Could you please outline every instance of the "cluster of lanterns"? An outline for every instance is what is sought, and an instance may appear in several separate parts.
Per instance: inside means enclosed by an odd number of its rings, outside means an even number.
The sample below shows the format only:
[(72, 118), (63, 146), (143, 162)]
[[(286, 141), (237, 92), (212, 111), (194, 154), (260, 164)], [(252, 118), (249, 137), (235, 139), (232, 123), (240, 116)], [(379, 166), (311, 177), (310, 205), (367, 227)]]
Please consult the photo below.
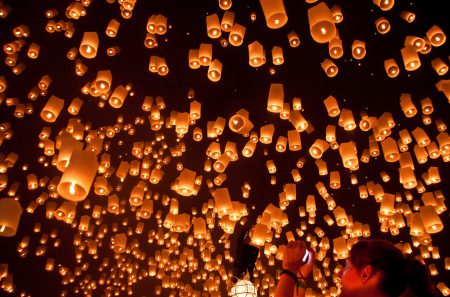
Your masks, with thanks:
[[(192, 89), (188, 90), (189, 111), (178, 111), (165, 104), (163, 96), (145, 96), (141, 109), (128, 124), (121, 115), (112, 125), (95, 127), (88, 119), (77, 117), (88, 101), (76, 96), (68, 105), (65, 100), (51, 93), (37, 119), (45, 125), (37, 138), (43, 155), (38, 159), (39, 173), (28, 173), (28, 164), (21, 167), (26, 174), (26, 189), (11, 168), (19, 166), (17, 153), (0, 154), (0, 192), (5, 191), (0, 199), (0, 236), (15, 237), (21, 220), (28, 220), (38, 207), (45, 208), (45, 220), (65, 222), (74, 229), (73, 247), (77, 264), (75, 268), (62, 266), (55, 258), (47, 257), (45, 271), (53, 271), (57, 267), (64, 286), (74, 283), (73, 293), (89, 295), (96, 290), (104, 290), (106, 296), (132, 295), (134, 283), (149, 277), (155, 278), (161, 283), (154, 288), (156, 296), (170, 291), (170, 296), (203, 296), (201, 290), (217, 297), (226, 286), (232, 296), (274, 295), (276, 277), (268, 272), (282, 259), (285, 245), (276, 243), (283, 235), (287, 241), (303, 237), (316, 250), (318, 263), (312, 272), (316, 287), (307, 289), (306, 296), (336, 296), (340, 290), (338, 274), (342, 267), (337, 261), (347, 257), (350, 247), (361, 237), (370, 238), (372, 225), (354, 220), (350, 212), (336, 203), (330, 192), (341, 188), (345, 181), (341, 180), (342, 172), (351, 171), (351, 185), (357, 188), (360, 199), (375, 198), (378, 208), (379, 229), (395, 238), (403, 228), (408, 230), (411, 241), (396, 244), (407, 254), (416, 249), (433, 276), (439, 273), (435, 264), (427, 261), (440, 259), (439, 248), (432, 245), (431, 235), (442, 231), (444, 224), (439, 216), (447, 211), (444, 194), (441, 190), (430, 191), (426, 187), (441, 183), (442, 167), (432, 166), (422, 170), (429, 160), (450, 161), (450, 140), (444, 120), (430, 118), (434, 111), (433, 100), (428, 97), (421, 100), (419, 109), (413, 94), (402, 93), (398, 101), (406, 119), (421, 115), (424, 127), (398, 130), (399, 138), (392, 133), (399, 127), (390, 111), (376, 118), (362, 111), (359, 123), (352, 109), (338, 107), (341, 101), (331, 95), (323, 100), (323, 112), (338, 123), (326, 126), (325, 137), (314, 139), (309, 147), (304, 147), (301, 140), (311, 132), (314, 116), (303, 109), (301, 99), (286, 100), (283, 83), (272, 83), (267, 91), (266, 109), (290, 124), (288, 131), (276, 131), (274, 123), (255, 125), (248, 110), (241, 108), (227, 119), (219, 115), (201, 128), (201, 105)], [(307, 150), (308, 154), (299, 158), (291, 172), (292, 181), (284, 183), (277, 203), (269, 203), (253, 222), (248, 220), (254, 208), (250, 204), (252, 186), (246, 180), (241, 187), (243, 203), (229, 193), (227, 169), (254, 155), (257, 147), (263, 147), (265, 156), (271, 146), (279, 153)], [(329, 7), (322, 1), (306, 0), (309, 29), (313, 42), (328, 45), (328, 55), (320, 65), (327, 76), (332, 78), (340, 74), (336, 62), (345, 55), (337, 26), (345, 19), (340, 6)], [(230, 249), (236, 229), (245, 224), (251, 225), (251, 244), (261, 249), (254, 274), (257, 281), (240, 280), (233, 285), (225, 264), (235, 262)], [(234, 21), (239, 12), (232, 12), (232, 0), (218, 0), (219, 12), (205, 16), (206, 36), (223, 47), (244, 45), (246, 27)], [(96, 79), (86, 82), (79, 95), (98, 99), (98, 108), (105, 108), (105, 101), (114, 109), (121, 109), (136, 92), (132, 84), (116, 84), (112, 70), (95, 69)], [(93, 71), (84, 63), (101, 55), (100, 33), (112, 39), (118, 35), (122, 22), (112, 18), (103, 30), (82, 32), (81, 42), (66, 53), (67, 60), (75, 61), (75, 74), (80, 78)], [(404, 68), (408, 72), (417, 70), (422, 64), (420, 57), (445, 44), (446, 36), (439, 26), (432, 26), (423, 37), (406, 36), (404, 47), (400, 51)], [(27, 104), (11, 96), (8, 81), (17, 79), (7, 74), (0, 76), (0, 104), (15, 107), (13, 118), (32, 116), (34, 103), (47, 96), (55, 78), (45, 73), (29, 91)], [(2, 45), (6, 64), (14, 75), (19, 75), (26, 69), (20, 52), (28, 45), (27, 55), (29, 59), (41, 58), (40, 45), (30, 41), (33, 35), (28, 26), (24, 24), (11, 28), (16, 40)], [(90, 1), (72, 1), (65, 9), (65, 19), (57, 19), (58, 9), (50, 9), (45, 12), (47, 33), (62, 32), (70, 40), (76, 33), (77, 24), (89, 13)], [(213, 82), (221, 81), (223, 65), (213, 54), (214, 43), (201, 42), (198, 48), (186, 50), (188, 66), (193, 70), (207, 65), (207, 78)], [(380, 172), (381, 182), (386, 183), (398, 173), (399, 192), (390, 193), (375, 181), (359, 182), (357, 171), (381, 154), (386, 163), (399, 164), (394, 173)], [(328, 176), (328, 185), (319, 180), (314, 184), (318, 194), (326, 203), (327, 209), (319, 209), (315, 194), (305, 195), (305, 203), (301, 202), (297, 187), (306, 158), (315, 163), (319, 176)], [(144, 46), (151, 52), (172, 26), (164, 14), (152, 14), (147, 20)], [(269, 30), (282, 28), (288, 24), (288, 16), (282, 0), (259, 0)], [(185, 152), (206, 141), (207, 147), (202, 154), (205, 162), (197, 168), (186, 168), (182, 162)], [(257, 68), (267, 63), (264, 46), (256, 40), (248, 43), (248, 65)], [(348, 133), (358, 128), (368, 134), (368, 148), (358, 146), (356, 139), (341, 143), (335, 135), (340, 129)], [(124, 138), (133, 139), (144, 126), (152, 132), (152, 138), (131, 140), (128, 154), (117, 156), (111, 149), (112, 143), (124, 146)], [(61, 246), (56, 232), (52, 230), (50, 235), (42, 234), (34, 255), (44, 257), (52, 239), (54, 248)], [(168, 76), (170, 60), (151, 54), (148, 68), (150, 72)], [(1, 288), (7, 292), (14, 292), (13, 273), (8, 271), (8, 264), (0, 264)], [(355, 60), (364, 59), (369, 51), (364, 40), (353, 40), (350, 53)], [(15, 123), (0, 123), (0, 145), (5, 141), (14, 141)], [(402, 72), (394, 58), (381, 61), (388, 77), (394, 79)], [(274, 45), (271, 50), (273, 66), (290, 63), (281, 46)], [(132, 18), (137, 0), (119, 0), (123, 20)], [(184, 199), (197, 199), (203, 187), (211, 194), (190, 211), (183, 208)], [(297, 207), (301, 225), (288, 231), (289, 221), (286, 210), (293, 205)], [(265, 162), (271, 185), (277, 184), (277, 164), (270, 156)], [(389, 33), (392, 25), (384, 16), (375, 21), (376, 31), (382, 35)], [(448, 66), (441, 57), (430, 63), (439, 78), (447, 73)], [(327, 227), (340, 229), (341, 235), (331, 239), (318, 223), (318, 216), (322, 216)], [(342, 168), (329, 169), (323, 155), (337, 153)], [(30, 237), (26, 235), (19, 242), (17, 251), (22, 258), (28, 256)], [(440, 79), (435, 86), (450, 101), (450, 80)], [(300, 47), (299, 35), (293, 30), (287, 36), (290, 48)], [(220, 137), (226, 128), (242, 137), (242, 143)], [(395, 5), (393, 0), (373, 1), (382, 11), (389, 11)], [(99, 275), (91, 276), (90, 259), (103, 261), (98, 266)], [(415, 13), (403, 11), (399, 17), (410, 23), (415, 21)], [(0, 17), (7, 18), (12, 9), (0, 2)], [(106, 49), (107, 56), (120, 55), (120, 45)], [(444, 296), (450, 295), (448, 286), (441, 281), (437, 286)], [(159, 193), (153, 186), (168, 184), (167, 192)], [(144, 235), (152, 250), (145, 248), (140, 240)], [(450, 271), (450, 257), (445, 257), (444, 268)], [(186, 272), (191, 274), (191, 284), (183, 282)], [(61, 124), (65, 112), (72, 117), (65, 124)], [(40, 193), (37, 198), (25, 200), (29, 193)], [(41, 223), (36, 223), (33, 232), (41, 233)], [(50, 167), (56, 167), (58, 174), (52, 176)], [(196, 283), (202, 283), (203, 289), (194, 289)], [(107, 198), (99, 204), (95, 196)], [(113, 258), (105, 256), (105, 250), (114, 254)], [(432, 133), (429, 125), (434, 122), (436, 129)], [(176, 135), (173, 144), (168, 134)], [(175, 166), (176, 176), (169, 173)], [(67, 289), (60, 296), (70, 295)], [(258, 16), (253, 11), (251, 21)], [(271, 65), (270, 74), (276, 74)]]

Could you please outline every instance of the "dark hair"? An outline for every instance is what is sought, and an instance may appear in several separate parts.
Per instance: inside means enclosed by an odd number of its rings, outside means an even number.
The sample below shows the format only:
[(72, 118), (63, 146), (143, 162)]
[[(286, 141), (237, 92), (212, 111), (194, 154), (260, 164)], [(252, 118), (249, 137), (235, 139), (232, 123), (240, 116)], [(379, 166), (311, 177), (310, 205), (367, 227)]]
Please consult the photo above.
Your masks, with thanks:
[(434, 292), (434, 288), (432, 284), (427, 270), (425, 266), (417, 260), (412, 258), (406, 257), (401, 251), (388, 241), (382, 240), (364, 240), (358, 242), (352, 246), (350, 253), (350, 258), (351, 262), (356, 268), (360, 269), (367, 265), (371, 265), (375, 271), (381, 271), (382, 275), (379, 288), (385, 295), (392, 297), (397, 297), (405, 293), (409, 296), (426, 297), (435, 296)]

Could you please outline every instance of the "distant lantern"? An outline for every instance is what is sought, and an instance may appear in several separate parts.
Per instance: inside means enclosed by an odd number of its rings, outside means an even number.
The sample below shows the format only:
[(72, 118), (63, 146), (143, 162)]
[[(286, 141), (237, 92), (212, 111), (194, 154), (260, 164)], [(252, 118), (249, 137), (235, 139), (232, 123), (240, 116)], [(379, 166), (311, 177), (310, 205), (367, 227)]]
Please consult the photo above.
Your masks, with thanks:
[(221, 27), (219, 18), (217, 14), (206, 15), (206, 24), (207, 34), (209, 38), (211, 38), (215, 39), (220, 37), (221, 35)]
[(294, 110), (292, 111), (291, 111), (289, 116), (289, 120), (292, 124), (296, 130), (296, 131), (301, 132), (306, 131), (309, 125), (309, 124), (300, 112), (301, 111)]
[(158, 14), (155, 19), (155, 33), (159, 35), (164, 35), (167, 31), (167, 17), (163, 16), (165, 15)]
[(272, 142), (272, 138), (275, 130), (275, 126), (272, 124), (268, 124), (266, 125), (261, 127), (260, 130), (260, 134), (259, 141), (264, 144), (269, 144)]
[(91, 59), (96, 57), (99, 44), (99, 38), (96, 32), (84, 32), (82, 40), (80, 46), (79, 51), (82, 56), (86, 58)]
[(390, 10), (394, 5), (395, 4), (395, 0), (373, 0), (373, 3), (381, 9), (381, 10), (386, 11)]
[(234, 22), (234, 12), (229, 11), (225, 11), (222, 17), (221, 24), (221, 30), (225, 32), (230, 32), (233, 26)]
[[(21, 215), (23, 210), (18, 200), (11, 198), (0, 198), (0, 236), (9, 237), (15, 236), (17, 231), (20, 220)], [(0, 277), (1, 279), (1, 274)]]
[(354, 120), (353, 114), (351, 110), (343, 108), (340, 114), (339, 120), (338, 122), (339, 126), (343, 127), (346, 131), (350, 131), (355, 129), (356, 128), (356, 124)]
[(71, 115), (77, 115), (79, 112), (83, 104), (83, 102), (79, 97), (75, 97), (71, 102), (67, 110)]
[(228, 40), (231, 45), (236, 46), (240, 46), (243, 42), (246, 30), (246, 27), (243, 26), (237, 23), (234, 23), (231, 29)]
[(301, 149), (302, 148), (301, 143), (300, 133), (295, 130), (289, 130), (288, 133), (288, 138), (289, 150), (293, 151), (297, 151)]
[(97, 76), (95, 80), (95, 84), (96, 88), (100, 90), (100, 92), (104, 93), (109, 91), (110, 88), (112, 83), (112, 74), (110, 70), (101, 70), (97, 72)]
[(446, 37), (442, 29), (435, 25), (434, 24), (426, 33), (426, 35), (431, 44), (436, 47), (440, 46), (445, 43), (446, 39)]
[(335, 4), (331, 8), (331, 12), (333, 19), (335, 23), (339, 23), (343, 21), (344, 18), (342, 12), (341, 7)]
[(56, 120), (63, 108), (64, 102), (64, 100), (56, 96), (52, 95), (49, 99), (44, 107), (41, 112), (40, 115), (43, 120), (47, 122), (55, 122)]
[(328, 59), (326, 59), (321, 63), (322, 68), (327, 75), (329, 77), (333, 77), (337, 75), (338, 73), (338, 68), (336, 64), (332, 61)]
[(384, 157), (387, 162), (395, 162), (399, 160), (400, 159), (400, 155), (399, 153), (397, 144), (395, 140), (390, 137), (387, 138), (381, 142), (382, 149), (384, 154)]
[(345, 143), (341, 143), (339, 147), (339, 152), (341, 156), (343, 162), (343, 166), (348, 169), (353, 170), (358, 169), (359, 165), (358, 166), (358, 161), (356, 145), (353, 141), (352, 141)]
[(125, 233), (117, 233), (112, 237), (113, 245), (113, 249), (115, 253), (121, 253), (125, 252), (127, 243), (127, 237)]
[(260, 0), (260, 2), (265, 18), (267, 26), (272, 29), (277, 29), (283, 27), (286, 23), (288, 19), (283, 2), (283, 0)]
[(38, 58), (40, 50), (40, 46), (39, 45), (35, 43), (31, 43), (28, 50), (27, 54), (29, 58), (34, 59)]
[(342, 41), (341, 39), (335, 37), (329, 42), (328, 47), (330, 57), (331, 57), (334, 59), (338, 59), (342, 57), (343, 56), (343, 52)]
[(199, 52), (198, 59), (199, 57), (199, 62), (201, 66), (208, 66), (212, 59), (212, 44), (209, 44), (201, 43), (199, 49), (198, 54)]
[(265, 52), (263, 47), (258, 41), (254, 41), (248, 45), (249, 57), (249, 62), (250, 66), (254, 67), (258, 67), (261, 66), (266, 63), (266, 61)]
[(222, 64), (218, 59), (214, 59), (209, 65), (208, 72), (208, 77), (211, 81), (216, 82), (220, 80), (221, 76), (222, 68)]
[(73, 201), (80, 201), (85, 199), (88, 194), (95, 177), (98, 167), (97, 158), (94, 152), (88, 151), (73, 151), (68, 165), (65, 170), (57, 187), (58, 194), (60, 194), (65, 199)]
[(287, 36), (290, 46), (296, 48), (294, 47), (298, 47), (300, 44), (300, 40), (297, 33), (295, 31), (291, 31)]
[(356, 59), (362, 59), (365, 57), (366, 53), (366, 51), (365, 42), (358, 40), (354, 40), (354, 41), (352, 44), (352, 56)]
[(316, 159), (317, 159), (321, 158), (324, 152), (330, 147), (328, 143), (324, 140), (320, 139), (316, 139), (312, 146), (310, 147), (309, 152), (312, 157)]
[(226, 10), (230, 9), (232, 5), (232, 1), (230, 0), (218, 0), (219, 4), (219, 6), (222, 10)]
[(237, 113), (230, 118), (228, 125), (231, 131), (241, 134), (246, 134), (250, 132), (250, 131), (253, 127), (253, 125), (250, 120), (248, 111), (244, 109), (240, 109)]
[[(196, 69), (200, 68), (199, 57), (199, 51), (196, 49), (190, 49), (189, 52), (188, 56), (189, 66), (192, 69)], [(151, 69), (150, 70), (151, 72)]]
[(403, 60), (405, 68), (408, 71), (413, 71), (418, 69), (421, 65), (420, 59), (415, 47), (411, 46), (407, 46), (402, 49), (401, 48), (401, 53)]
[(114, 90), (111, 95), (108, 102), (109, 102), (110, 105), (115, 108), (121, 108), (128, 94), (128, 90), (122, 85), (118, 85)]
[(120, 22), (119, 22), (113, 18), (113, 19), (110, 20), (107, 26), (106, 33), (106, 35), (110, 37), (114, 37), (117, 35), (120, 24)]
[(414, 13), (407, 11), (403, 11), (400, 13), (400, 17), (409, 23), (412, 23), (415, 19), (416, 15)]
[(417, 185), (417, 181), (415, 176), (414, 171), (411, 167), (401, 167), (403, 168), (399, 168), (399, 171), (400, 183), (402, 183), (405, 189), (412, 189), (416, 187)]
[(339, 115), (340, 113), (340, 111), (336, 98), (330, 95), (330, 96), (327, 97), (323, 102), (327, 110), (328, 115), (331, 117), (335, 117)]
[(397, 77), (400, 71), (400, 70), (395, 60), (393, 59), (389, 59), (384, 61), (384, 67), (387, 74), (390, 78), (394, 78)]
[(336, 28), (334, 22), (333, 17), (329, 8), (324, 2), (320, 2), (320, 3), (308, 9), (308, 16), (310, 31), (311, 35), (316, 42), (321, 43), (326, 43), (333, 39), (336, 34)]
[(272, 49), (272, 63), (275, 65), (282, 65), (284, 62), (283, 54), (283, 50), (281, 47), (275, 46)]
[(389, 32), (391, 28), (391, 26), (389, 22), (386, 18), (382, 17), (380, 17), (375, 21), (375, 25), (377, 30), (380, 34), (385, 34)]
[(450, 67), (446, 64), (444, 62), (441, 58), (436, 58), (431, 61), (431, 64), (436, 73), (441, 76), (446, 74), (448, 72), (449, 68)]
[(271, 112), (278, 113), (282, 111), (283, 107), (284, 95), (284, 91), (283, 84), (274, 83), (276, 84), (271, 84), (270, 86), (267, 104), (267, 110)]
[(402, 93), (400, 97), (400, 105), (406, 117), (410, 118), (411, 117), (415, 116), (417, 113), (417, 109), (412, 101), (411, 96), (411, 94), (407, 93)]
[(435, 207), (431, 205), (426, 205), (428, 206), (421, 206), (420, 209), (420, 216), (422, 220), (425, 230), (430, 234), (438, 233), (439, 232), (443, 229), (443, 225), (441, 220), (435, 210)]

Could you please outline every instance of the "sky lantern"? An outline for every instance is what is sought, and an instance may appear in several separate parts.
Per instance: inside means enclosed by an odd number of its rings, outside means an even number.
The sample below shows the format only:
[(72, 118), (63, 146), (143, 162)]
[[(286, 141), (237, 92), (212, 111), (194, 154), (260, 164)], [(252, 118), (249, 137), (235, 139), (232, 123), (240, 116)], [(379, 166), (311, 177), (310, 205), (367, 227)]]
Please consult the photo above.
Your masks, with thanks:
[(85, 199), (88, 194), (96, 174), (98, 165), (97, 163), (97, 159), (94, 153), (87, 151), (73, 151), (69, 163), (62, 176), (57, 188), (59, 194), (67, 200), (76, 201), (81, 201)]
[(277, 29), (282, 27), (286, 24), (288, 19), (283, 2), (283, 0), (260, 0), (260, 2), (265, 18), (267, 26), (272, 29)]
[(324, 2), (320, 2), (320, 3), (308, 9), (308, 18), (310, 30), (311, 35), (316, 42), (320, 43), (324, 43), (328, 42), (333, 39), (336, 33), (336, 29), (334, 23), (333, 17), (329, 8)]
[(20, 204), (16, 199), (10, 198), (0, 198), (0, 236), (9, 237), (15, 236), (17, 231), (21, 216), (22, 212), (22, 208)]
[(96, 32), (84, 32), (82, 40), (79, 49), (80, 54), (84, 57), (88, 59), (92, 59), (96, 57), (98, 49), (99, 43), (99, 38)]

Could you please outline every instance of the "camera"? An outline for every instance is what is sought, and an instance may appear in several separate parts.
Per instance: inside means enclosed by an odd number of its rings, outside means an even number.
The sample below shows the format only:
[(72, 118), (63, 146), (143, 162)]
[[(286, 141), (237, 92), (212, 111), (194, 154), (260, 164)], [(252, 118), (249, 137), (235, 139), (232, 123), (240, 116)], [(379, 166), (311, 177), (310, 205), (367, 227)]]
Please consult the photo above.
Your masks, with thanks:
[(302, 263), (304, 264), (308, 262), (309, 261), (310, 253), (307, 249), (302, 259)]

